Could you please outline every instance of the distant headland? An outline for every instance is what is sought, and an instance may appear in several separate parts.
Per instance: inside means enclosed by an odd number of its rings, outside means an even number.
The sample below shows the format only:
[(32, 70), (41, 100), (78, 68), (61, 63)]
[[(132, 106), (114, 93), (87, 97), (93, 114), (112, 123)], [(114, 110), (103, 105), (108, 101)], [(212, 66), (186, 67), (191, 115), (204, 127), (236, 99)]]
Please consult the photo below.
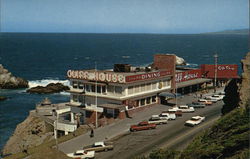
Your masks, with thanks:
[(247, 28), (245, 29), (241, 29), (227, 30), (215, 32), (201, 33), (204, 34), (231, 34), (244, 35), (249, 34), (249, 29)]

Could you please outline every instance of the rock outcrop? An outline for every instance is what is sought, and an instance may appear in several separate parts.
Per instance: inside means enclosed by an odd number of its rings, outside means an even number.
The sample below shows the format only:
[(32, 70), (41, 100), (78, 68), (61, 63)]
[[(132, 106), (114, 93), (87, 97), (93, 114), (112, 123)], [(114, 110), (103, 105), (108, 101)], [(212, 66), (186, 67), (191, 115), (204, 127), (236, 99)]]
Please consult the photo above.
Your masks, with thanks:
[(45, 87), (41, 86), (34, 87), (27, 90), (28, 93), (34, 93), (43, 94), (58, 93), (64, 91), (69, 90), (69, 87), (67, 86), (62, 85), (64, 84), (58, 83), (51, 83), (46, 86)]
[(186, 61), (182, 58), (174, 54), (166, 54), (169, 55), (175, 55), (176, 57), (176, 65), (186, 65)]
[(8, 97), (0, 96), (0, 101), (6, 100), (7, 98)]
[[(240, 95), (240, 99), (239, 106), (244, 107), (246, 104), (247, 106), (247, 102), (249, 103), (250, 101), (250, 52), (248, 52), (244, 59), (241, 61), (242, 65), (242, 69), (243, 71), (241, 79), (242, 79), (239, 93)], [(249, 106), (250, 104), (248, 104)]]
[(3, 64), (0, 64), (0, 89), (11, 89), (24, 88), (28, 88), (28, 81), (19, 77), (17, 77), (13, 76), (11, 72), (10, 72), (1, 65)]
[(43, 121), (37, 117), (29, 116), (23, 122), (18, 125), (17, 126), (14, 133), (10, 138), (4, 147), (3, 151), (3, 155), (10, 154), (15, 154), (15, 153), (24, 151), (31, 147), (40, 145), (40, 144), (44, 142), (44, 140), (52, 137), (53, 133), (48, 131), (52, 128), (49, 129), (49, 125), (48, 125)]

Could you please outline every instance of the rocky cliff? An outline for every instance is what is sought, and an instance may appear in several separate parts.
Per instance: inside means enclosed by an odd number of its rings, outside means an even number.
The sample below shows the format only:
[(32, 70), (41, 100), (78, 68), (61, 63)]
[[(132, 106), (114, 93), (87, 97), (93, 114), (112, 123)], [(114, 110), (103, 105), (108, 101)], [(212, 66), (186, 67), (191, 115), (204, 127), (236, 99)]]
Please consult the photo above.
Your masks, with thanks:
[(3, 64), (0, 64), (0, 89), (9, 89), (24, 88), (28, 88), (28, 81), (19, 77), (17, 77), (13, 76), (11, 72), (10, 72), (1, 65)]
[(49, 127), (45, 122), (40, 119), (36, 117), (30, 116), (28, 116), (24, 121), (17, 126), (14, 133), (10, 138), (4, 147), (3, 152), (2, 152), (4, 155), (9, 154), (14, 154), (18, 152), (24, 151), (31, 147), (40, 145), (40, 144), (44, 142), (45, 139), (48, 139), (52, 137), (52, 132), (49, 132)]
[(242, 77), (242, 79), (240, 87), (239, 95), (240, 99), (239, 106), (242, 107), (243, 107), (248, 104), (247, 103), (247, 101), (249, 106), (250, 104), (249, 105), (250, 99), (250, 52), (248, 52), (244, 59), (240, 62), (242, 62), (242, 69), (243, 71), (241, 79)]

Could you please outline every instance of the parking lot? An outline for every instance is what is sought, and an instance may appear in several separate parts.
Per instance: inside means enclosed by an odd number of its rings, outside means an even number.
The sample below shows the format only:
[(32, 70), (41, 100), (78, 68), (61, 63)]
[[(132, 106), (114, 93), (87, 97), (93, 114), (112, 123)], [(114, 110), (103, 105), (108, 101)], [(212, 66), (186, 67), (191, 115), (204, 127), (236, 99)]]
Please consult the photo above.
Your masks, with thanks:
[[(167, 110), (172, 107), (165, 105), (155, 105), (133, 115), (133, 117), (118, 121), (110, 125), (96, 129), (95, 130), (95, 136), (91, 139), (88, 134), (84, 134), (66, 142), (60, 144), (59, 149), (65, 153), (73, 152), (80, 149), (84, 146), (92, 144), (95, 142), (100, 141), (110, 140), (116, 136), (121, 135), (118, 139), (114, 140), (114, 149), (113, 151), (97, 153), (95, 158), (117, 158), (118, 155), (120, 159), (121, 158), (129, 158), (132, 156), (140, 154), (145, 152), (146, 153), (150, 152), (153, 148), (160, 147), (167, 147), (180, 148), (184, 147), (187, 142), (190, 141), (195, 134), (203, 129), (210, 126), (220, 115), (220, 110), (224, 102), (220, 101), (211, 106), (207, 106), (204, 108), (197, 108), (194, 113), (185, 113), (182, 117), (170, 122), (165, 125), (160, 125), (154, 130), (149, 130), (131, 133), (129, 132), (129, 128), (131, 124), (136, 124), (141, 121), (149, 119), (150, 116), (154, 114), (159, 114), (163, 111)], [(185, 121), (196, 115), (202, 115), (206, 117), (206, 121), (200, 125), (193, 128), (184, 126)], [(199, 99), (193, 94), (182, 97), (178, 99), (178, 104), (186, 104)]]

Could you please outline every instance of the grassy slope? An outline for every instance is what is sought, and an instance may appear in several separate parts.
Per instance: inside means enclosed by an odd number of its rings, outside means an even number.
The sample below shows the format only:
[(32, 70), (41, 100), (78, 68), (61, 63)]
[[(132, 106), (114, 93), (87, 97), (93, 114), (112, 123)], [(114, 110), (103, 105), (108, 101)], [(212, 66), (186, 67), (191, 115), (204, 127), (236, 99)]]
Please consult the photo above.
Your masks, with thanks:
[(190, 159), (197, 158), (195, 159), (203, 158), (201, 159), (220, 158), (248, 158), (249, 154), (249, 136), (250, 132), (249, 125), (249, 111), (245, 109), (236, 108), (236, 109), (224, 116), (219, 120), (217, 122), (212, 128), (206, 131), (197, 137), (195, 139), (181, 154), (181, 158), (186, 159)]

